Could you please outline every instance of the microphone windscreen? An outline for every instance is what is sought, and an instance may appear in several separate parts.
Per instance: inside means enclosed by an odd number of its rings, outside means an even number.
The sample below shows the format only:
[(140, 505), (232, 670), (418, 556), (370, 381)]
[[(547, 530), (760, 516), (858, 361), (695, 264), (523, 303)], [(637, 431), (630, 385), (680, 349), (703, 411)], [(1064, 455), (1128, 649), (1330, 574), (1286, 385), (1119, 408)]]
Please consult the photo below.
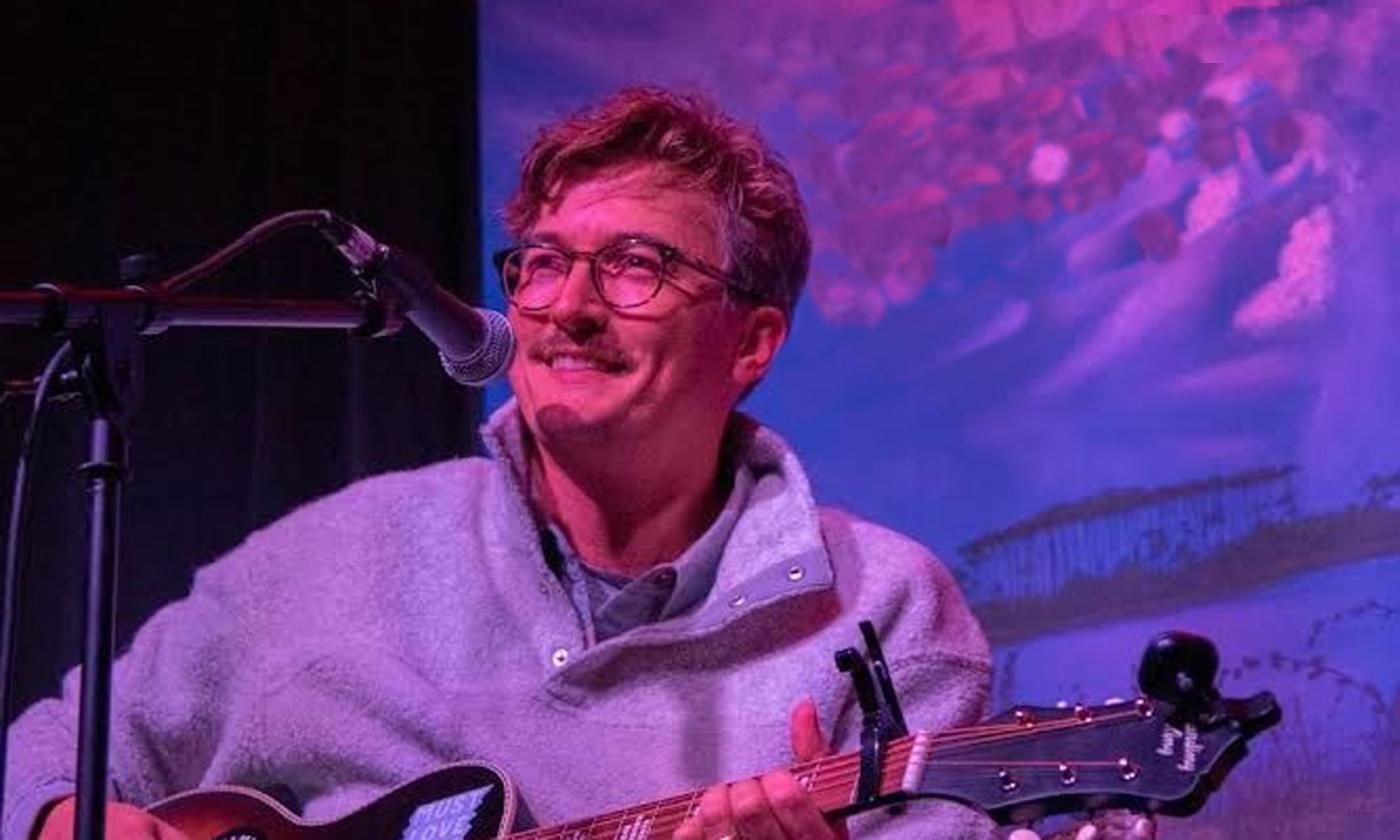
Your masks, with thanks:
[(479, 309), (475, 311), (482, 318), (483, 336), (475, 351), (465, 357), (453, 357), (439, 350), (439, 357), (445, 371), (453, 380), (470, 387), (481, 387), (505, 372), (513, 358), (515, 347), (514, 335), (506, 316), (496, 311)]

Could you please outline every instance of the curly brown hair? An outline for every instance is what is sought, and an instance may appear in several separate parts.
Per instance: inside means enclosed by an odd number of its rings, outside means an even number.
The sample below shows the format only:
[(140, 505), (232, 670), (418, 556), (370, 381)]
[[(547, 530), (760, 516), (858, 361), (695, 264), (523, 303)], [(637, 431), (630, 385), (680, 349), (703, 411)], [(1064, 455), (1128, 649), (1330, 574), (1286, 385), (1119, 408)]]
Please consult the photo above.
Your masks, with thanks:
[(727, 234), (728, 269), (759, 301), (778, 307), (790, 318), (807, 277), (811, 246), (805, 210), (792, 172), (755, 129), (724, 114), (709, 98), (695, 94), (682, 94), (654, 87), (629, 87), (603, 101), (544, 127), (522, 160), (519, 188), (506, 204), (503, 221), (510, 235), (521, 238), (538, 220), (544, 208), (572, 186), (608, 168), (634, 163), (665, 163), (681, 185), (710, 193), (720, 211)]

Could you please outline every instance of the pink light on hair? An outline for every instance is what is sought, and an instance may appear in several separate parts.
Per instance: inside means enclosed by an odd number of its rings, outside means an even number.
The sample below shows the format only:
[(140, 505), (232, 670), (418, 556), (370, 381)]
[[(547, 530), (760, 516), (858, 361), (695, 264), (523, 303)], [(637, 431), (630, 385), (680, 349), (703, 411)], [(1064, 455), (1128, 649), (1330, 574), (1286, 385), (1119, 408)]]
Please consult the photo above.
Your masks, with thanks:
[(543, 209), (572, 186), (606, 169), (638, 163), (660, 163), (673, 173), (678, 184), (707, 192), (714, 200), (728, 231), (728, 269), (761, 297), (790, 316), (807, 278), (811, 247), (804, 206), (790, 170), (754, 128), (729, 117), (703, 96), (678, 94), (657, 88), (637, 87), (622, 90), (598, 104), (544, 127), (523, 159), (518, 190), (505, 206), (505, 227), (514, 236), (522, 236), (539, 218)]

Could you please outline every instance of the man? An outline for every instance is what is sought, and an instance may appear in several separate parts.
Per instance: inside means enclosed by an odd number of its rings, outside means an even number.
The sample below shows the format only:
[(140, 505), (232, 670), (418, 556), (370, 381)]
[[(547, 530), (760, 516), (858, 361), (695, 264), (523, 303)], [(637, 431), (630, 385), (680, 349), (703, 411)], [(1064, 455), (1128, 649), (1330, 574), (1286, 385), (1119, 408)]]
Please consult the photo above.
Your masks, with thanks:
[[(545, 130), (526, 157), (506, 225), (521, 244), (498, 259), (520, 348), (509, 375), (515, 396), (483, 429), (494, 459), (467, 459), (365, 480), (277, 521), (199, 574), (190, 596), (153, 616), (117, 666), (112, 751), (111, 837), (179, 837), (136, 807), (185, 789), (220, 784), (281, 787), (311, 820), (334, 817), (441, 763), (490, 759), (512, 773), (535, 819), (547, 825), (730, 779), (750, 779), (711, 788), (674, 836), (687, 840), (828, 840), (844, 829), (829, 824), (789, 773), (766, 771), (827, 752), (819, 718), (844, 750), (858, 742), (859, 717), (846, 678), (831, 666), (831, 652), (854, 643), (857, 620), (871, 618), (880, 629), (911, 725), (934, 729), (973, 722), (984, 710), (989, 672), (986, 642), (947, 572), (927, 551), (901, 536), (814, 504), (802, 467), (780, 438), (733, 411), (766, 374), (784, 341), (811, 253), (803, 209), (791, 174), (755, 134), (702, 102), (654, 90), (629, 90)], [(63, 698), (37, 703), (11, 728), (12, 780), (3, 839), (66, 837), (71, 818), (75, 685), (70, 675)], [(851, 821), (859, 837), (981, 836), (989, 830), (985, 819), (955, 805), (931, 805), (900, 819), (877, 813)]]

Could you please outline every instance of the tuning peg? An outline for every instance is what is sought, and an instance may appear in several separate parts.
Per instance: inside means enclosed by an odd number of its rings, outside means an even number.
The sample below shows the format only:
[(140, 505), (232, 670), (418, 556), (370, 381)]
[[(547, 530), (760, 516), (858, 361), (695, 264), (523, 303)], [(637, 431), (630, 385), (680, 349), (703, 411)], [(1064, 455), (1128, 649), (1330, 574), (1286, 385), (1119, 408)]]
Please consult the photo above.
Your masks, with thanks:
[(1139, 686), (1145, 694), (1156, 699), (1175, 704), (1185, 703), (1194, 704), (1210, 701), (1215, 695), (1214, 682), (1219, 666), (1219, 657), (1214, 644), (1204, 637), (1182, 631), (1171, 631), (1160, 634), (1149, 643), (1143, 655), (1138, 674)]

